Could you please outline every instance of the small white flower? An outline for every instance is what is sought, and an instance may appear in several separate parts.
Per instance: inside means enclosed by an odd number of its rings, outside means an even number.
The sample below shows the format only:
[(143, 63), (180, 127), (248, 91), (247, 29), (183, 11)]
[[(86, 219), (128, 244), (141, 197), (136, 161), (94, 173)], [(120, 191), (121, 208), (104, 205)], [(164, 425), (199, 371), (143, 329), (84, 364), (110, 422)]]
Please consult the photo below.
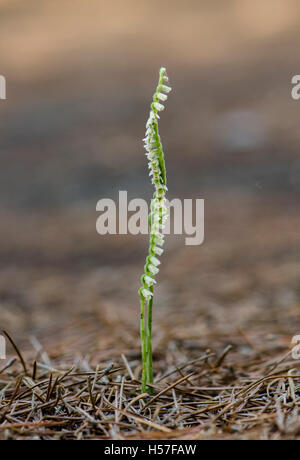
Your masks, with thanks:
[(154, 102), (154, 107), (159, 111), (165, 110), (163, 109), (165, 108), (163, 104), (161, 104), (158, 102)]
[(155, 153), (154, 151), (149, 151), (147, 157), (148, 155), (148, 159), (151, 160), (156, 159), (157, 157), (156, 151)]
[(151, 285), (156, 284), (156, 281), (154, 279), (147, 275), (145, 275), (144, 278), (145, 283), (149, 286), (153, 286)]
[(153, 218), (152, 216), (153, 223), (154, 222), (159, 222), (160, 218), (160, 216), (159, 212), (157, 212), (158, 209), (153, 205), (155, 204), (151, 204), (150, 208), (151, 208)]
[[(157, 232), (158, 230), (156, 229), (159, 225), (160, 222), (155, 213), (151, 209), (151, 215), (150, 213), (151, 219), (151, 232), (152, 234)], [(154, 232), (154, 228), (155, 226), (155, 230)]]
[(151, 292), (148, 290), (144, 288), (142, 291), (142, 294), (145, 299), (148, 300), (153, 296), (152, 292)]
[(150, 126), (153, 122), (157, 116), (151, 109), (151, 111), (149, 117), (149, 118), (146, 124), (146, 128), (149, 128)]
[(162, 195), (159, 197), (160, 199), (164, 198), (164, 195), (167, 190), (168, 190), (166, 186), (161, 184), (160, 185), (158, 192)]
[(158, 93), (157, 95), (158, 97), (161, 101), (165, 101), (167, 100), (168, 96), (162, 93)]
[(153, 248), (154, 253), (159, 256), (160, 256), (162, 255), (164, 251), (163, 249), (156, 246)]
[(155, 266), (151, 264), (149, 264), (148, 267), (149, 272), (153, 275), (155, 276), (159, 271), (159, 269)]
[(172, 88), (168, 86), (164, 85), (162, 85), (161, 90), (167, 93), (169, 93), (170, 92)]
[(157, 266), (161, 264), (161, 263), (156, 257), (152, 256), (150, 258), (150, 262), (155, 266)]
[(159, 162), (158, 158), (154, 158), (152, 161), (152, 166), (154, 166), (158, 168), (159, 166)]
[(151, 221), (152, 225), (152, 228), (154, 228), (154, 226), (159, 226), (160, 222), (160, 217), (159, 215), (155, 215), (155, 213), (152, 217)]
[(154, 210), (159, 210), (163, 209), (163, 204), (159, 201), (155, 201), (153, 205)]
[(151, 230), (153, 233), (158, 234), (159, 234), (160, 226), (160, 224), (158, 223), (152, 223)]
[(162, 234), (158, 233), (156, 233), (155, 238), (155, 243), (160, 246), (162, 246), (164, 243), (164, 236)]

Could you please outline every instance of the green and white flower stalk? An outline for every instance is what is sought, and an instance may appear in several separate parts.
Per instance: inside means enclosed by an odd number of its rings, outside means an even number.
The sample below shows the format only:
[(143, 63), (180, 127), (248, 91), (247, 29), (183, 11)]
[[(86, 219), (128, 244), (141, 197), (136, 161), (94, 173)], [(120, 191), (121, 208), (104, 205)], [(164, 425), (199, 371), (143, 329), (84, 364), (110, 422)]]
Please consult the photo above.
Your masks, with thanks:
[(165, 162), (163, 150), (158, 128), (159, 113), (165, 108), (162, 102), (167, 101), (167, 95), (172, 89), (167, 85), (168, 79), (165, 68), (161, 68), (159, 74), (159, 81), (152, 101), (149, 118), (146, 125), (146, 137), (143, 139), (145, 144), (146, 154), (154, 188), (154, 194), (151, 203), (149, 219), (150, 234), (149, 251), (144, 268), (144, 273), (141, 278), (142, 282), (142, 286), (139, 291), (141, 306), (141, 321), (140, 325), (142, 352), (142, 392), (152, 393), (151, 386), (147, 387), (147, 383), (149, 384), (153, 383), (152, 350), (152, 312), (154, 288), (155, 281), (154, 277), (158, 274), (160, 262), (158, 257), (162, 255), (163, 251), (164, 238), (163, 231), (167, 216), (166, 197), (167, 187)]

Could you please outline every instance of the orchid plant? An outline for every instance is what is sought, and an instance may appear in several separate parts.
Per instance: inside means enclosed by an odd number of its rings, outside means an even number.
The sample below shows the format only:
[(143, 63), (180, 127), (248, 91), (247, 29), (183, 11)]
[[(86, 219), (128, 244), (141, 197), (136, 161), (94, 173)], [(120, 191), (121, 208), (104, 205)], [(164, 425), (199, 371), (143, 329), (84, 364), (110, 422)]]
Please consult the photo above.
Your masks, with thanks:
[(141, 309), (140, 328), (142, 355), (142, 392), (152, 393), (151, 383), (153, 382), (152, 347), (152, 313), (155, 277), (159, 271), (160, 262), (158, 258), (163, 252), (164, 237), (163, 230), (167, 217), (166, 194), (167, 191), (166, 170), (163, 150), (158, 128), (159, 113), (164, 109), (163, 102), (167, 101), (167, 95), (171, 90), (165, 68), (160, 68), (158, 85), (154, 94), (149, 117), (146, 126), (146, 135), (144, 139), (146, 154), (150, 171), (149, 174), (152, 178), (152, 182), (154, 186), (154, 193), (150, 208), (149, 221), (150, 238), (149, 243), (149, 249), (144, 268), (144, 272), (141, 278), (142, 282), (142, 286), (139, 290)]

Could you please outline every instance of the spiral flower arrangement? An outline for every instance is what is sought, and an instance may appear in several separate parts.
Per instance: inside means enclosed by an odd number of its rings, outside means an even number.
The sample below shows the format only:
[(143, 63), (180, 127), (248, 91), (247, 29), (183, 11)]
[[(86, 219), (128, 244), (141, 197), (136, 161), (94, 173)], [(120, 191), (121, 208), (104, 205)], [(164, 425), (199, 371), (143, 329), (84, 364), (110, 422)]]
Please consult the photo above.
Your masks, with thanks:
[(149, 250), (144, 268), (144, 272), (141, 278), (142, 282), (142, 286), (139, 291), (141, 306), (140, 331), (141, 335), (142, 357), (142, 392), (152, 394), (152, 387), (147, 385), (153, 383), (152, 346), (152, 312), (155, 277), (159, 271), (160, 260), (157, 258), (162, 255), (163, 251), (162, 247), (164, 243), (163, 229), (167, 218), (166, 195), (167, 190), (166, 179), (166, 170), (163, 150), (158, 128), (159, 113), (165, 108), (162, 102), (166, 101), (171, 88), (167, 85), (168, 79), (165, 68), (160, 68), (158, 85), (154, 94), (149, 117), (146, 126), (146, 135), (144, 139), (146, 154), (154, 188), (154, 193), (150, 208), (149, 221), (150, 235), (149, 246)]

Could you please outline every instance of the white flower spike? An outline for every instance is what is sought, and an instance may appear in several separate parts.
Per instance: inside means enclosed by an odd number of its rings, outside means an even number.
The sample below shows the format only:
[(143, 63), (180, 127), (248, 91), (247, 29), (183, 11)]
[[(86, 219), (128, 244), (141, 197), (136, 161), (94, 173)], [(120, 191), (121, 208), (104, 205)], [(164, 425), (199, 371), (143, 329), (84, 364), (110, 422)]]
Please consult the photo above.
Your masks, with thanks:
[[(163, 151), (158, 128), (159, 112), (163, 111), (165, 107), (161, 102), (165, 102), (168, 98), (167, 94), (171, 91), (171, 87), (166, 85), (168, 79), (165, 68), (160, 68), (159, 79), (158, 85), (154, 94), (149, 116), (146, 126), (146, 134), (143, 140), (151, 178), (155, 190), (151, 204), (151, 210), (149, 218), (150, 226), (150, 235), (149, 252), (144, 269), (144, 273), (142, 277), (142, 286), (139, 291), (141, 303), (141, 320), (140, 324), (141, 332), (142, 356), (143, 365), (142, 368), (142, 392), (152, 394), (152, 386), (147, 388), (146, 383), (153, 383), (152, 356), (151, 332), (152, 330), (152, 314), (153, 292), (155, 281), (154, 277), (160, 272), (157, 267), (161, 264), (157, 257), (162, 256), (163, 250), (160, 246), (164, 246), (164, 238), (163, 231), (167, 217), (166, 196), (167, 189), (166, 182), (166, 171)], [(147, 302), (147, 326), (145, 329), (145, 310)]]

